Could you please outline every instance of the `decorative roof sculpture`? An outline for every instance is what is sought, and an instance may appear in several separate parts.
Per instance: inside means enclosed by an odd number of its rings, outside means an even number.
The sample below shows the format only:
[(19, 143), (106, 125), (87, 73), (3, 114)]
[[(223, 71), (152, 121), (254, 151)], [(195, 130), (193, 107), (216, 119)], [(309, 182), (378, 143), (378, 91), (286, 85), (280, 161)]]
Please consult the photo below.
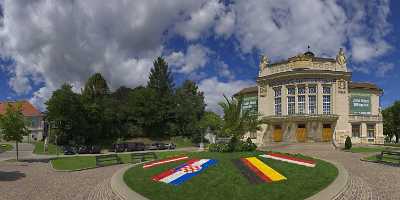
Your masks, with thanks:
[(336, 57), (336, 62), (340, 65), (342, 66), (346, 64), (346, 58), (344, 53), (343, 48), (340, 48), (340, 49), (337, 56)]

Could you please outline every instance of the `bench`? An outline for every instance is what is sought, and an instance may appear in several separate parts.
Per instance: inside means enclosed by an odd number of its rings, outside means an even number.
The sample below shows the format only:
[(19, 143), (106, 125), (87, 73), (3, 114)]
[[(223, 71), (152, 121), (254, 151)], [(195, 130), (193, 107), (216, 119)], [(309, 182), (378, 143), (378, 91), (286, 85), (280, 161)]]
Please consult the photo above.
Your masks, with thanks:
[(400, 165), (400, 151), (386, 150), (384, 150), (380, 152), (382, 153), (377, 155), (377, 159), (380, 161), (382, 161), (382, 160), (385, 154), (386, 155), (390, 155), (395, 157), (390, 157), (390, 159), (398, 160)]
[(95, 157), (96, 159), (96, 166), (100, 167), (103, 166), (111, 165), (116, 164), (122, 164), (122, 162), (120, 158), (117, 154), (109, 154), (107, 155), (100, 155)]
[(156, 160), (157, 158), (156, 154), (153, 152), (145, 152), (141, 153), (132, 153), (131, 156), (131, 163), (135, 163), (133, 162), (139, 160), (140, 162), (144, 162), (145, 161), (148, 159)]

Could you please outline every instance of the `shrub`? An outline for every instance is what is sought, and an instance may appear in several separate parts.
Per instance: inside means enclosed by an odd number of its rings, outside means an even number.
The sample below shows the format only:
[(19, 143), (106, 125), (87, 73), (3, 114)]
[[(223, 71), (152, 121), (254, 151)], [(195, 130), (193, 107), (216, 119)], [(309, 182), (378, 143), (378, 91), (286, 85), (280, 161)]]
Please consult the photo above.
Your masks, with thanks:
[(345, 149), (347, 150), (351, 149), (352, 145), (351, 138), (348, 136), (347, 135), (345, 142)]
[(229, 144), (226, 144), (223, 143), (219, 144), (210, 144), (209, 147), (208, 146), (210, 152), (232, 152), (232, 149), (231, 149)]
[(249, 138), (245, 141), (238, 140), (237, 138), (233, 137), (230, 141), (229, 143), (214, 144), (210, 144), (209, 147), (209, 151), (212, 152), (231, 152), (236, 151), (234, 152), (252, 151), (256, 150), (257, 146), (252, 142), (250, 138)]

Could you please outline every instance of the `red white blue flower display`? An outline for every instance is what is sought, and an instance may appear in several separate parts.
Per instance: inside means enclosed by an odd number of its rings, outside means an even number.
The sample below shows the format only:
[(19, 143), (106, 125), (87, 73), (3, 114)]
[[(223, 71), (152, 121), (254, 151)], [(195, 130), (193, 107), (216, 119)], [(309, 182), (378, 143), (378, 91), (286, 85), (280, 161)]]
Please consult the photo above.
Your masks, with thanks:
[(157, 175), (152, 178), (154, 181), (157, 181), (166, 183), (174, 185), (179, 185), (183, 183), (193, 177), (197, 175), (209, 167), (216, 164), (217, 162), (216, 160), (210, 159), (197, 159), (195, 160), (191, 160), (177, 167), (163, 172)]

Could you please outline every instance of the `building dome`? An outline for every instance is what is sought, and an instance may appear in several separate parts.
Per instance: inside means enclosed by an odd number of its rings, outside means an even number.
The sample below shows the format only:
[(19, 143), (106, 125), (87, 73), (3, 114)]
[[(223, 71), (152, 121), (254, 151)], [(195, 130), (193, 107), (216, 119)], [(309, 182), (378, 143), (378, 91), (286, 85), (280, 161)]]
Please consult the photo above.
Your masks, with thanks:
[(304, 53), (305, 56), (314, 57), (315, 56), (313, 52), (309, 51), (308, 51)]

